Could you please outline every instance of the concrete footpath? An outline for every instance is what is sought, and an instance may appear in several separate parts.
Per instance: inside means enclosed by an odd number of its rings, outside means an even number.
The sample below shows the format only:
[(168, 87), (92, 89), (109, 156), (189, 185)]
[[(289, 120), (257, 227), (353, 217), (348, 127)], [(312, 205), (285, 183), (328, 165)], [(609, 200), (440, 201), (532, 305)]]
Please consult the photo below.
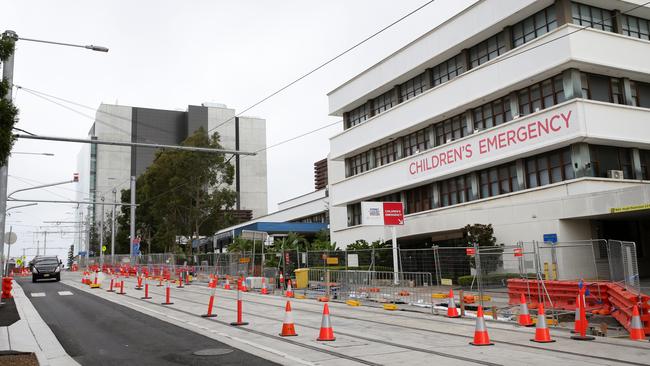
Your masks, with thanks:
[(0, 350), (5, 351), (30, 352), (35, 354), (41, 366), (58, 366), (79, 365), (76, 361), (69, 356), (61, 345), (52, 331), (43, 320), (30, 301), (17, 281), (13, 281), (13, 295), (20, 318), (16, 323), (6, 327), (0, 327)]

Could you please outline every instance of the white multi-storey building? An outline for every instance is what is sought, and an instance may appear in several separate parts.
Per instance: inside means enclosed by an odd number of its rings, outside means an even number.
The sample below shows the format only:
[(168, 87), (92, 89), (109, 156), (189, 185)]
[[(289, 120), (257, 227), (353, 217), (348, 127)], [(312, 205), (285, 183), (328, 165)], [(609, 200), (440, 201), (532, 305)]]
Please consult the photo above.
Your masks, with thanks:
[[(462, 237), (461, 228), (469, 223), (492, 224), (499, 243), (513, 244), (519, 241), (542, 240), (544, 234), (556, 234), (559, 241), (606, 238), (636, 241), (641, 275), (650, 275), (650, 100), (650, 8), (641, 1), (557, 0), (482, 0), (474, 4), (329, 93), (330, 114), (343, 117), (345, 130), (331, 138), (329, 161), (330, 223), (332, 240), (343, 246), (356, 240), (390, 239), (388, 228), (362, 225), (360, 201), (403, 201), (405, 208), (405, 224), (397, 229), (399, 245), (422, 246)], [(562, 265), (580, 260), (567, 255), (558, 259)]]

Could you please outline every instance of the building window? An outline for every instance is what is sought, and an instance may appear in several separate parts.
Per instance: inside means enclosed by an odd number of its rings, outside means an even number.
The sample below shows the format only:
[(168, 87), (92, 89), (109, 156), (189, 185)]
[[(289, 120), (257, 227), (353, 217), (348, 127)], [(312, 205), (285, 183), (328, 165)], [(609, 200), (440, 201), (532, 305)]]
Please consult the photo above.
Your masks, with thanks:
[(647, 40), (650, 40), (650, 21), (645, 19), (623, 14), (621, 15), (622, 21), (622, 28), (623, 34), (629, 36)]
[(429, 146), (427, 135), (427, 129), (423, 129), (410, 134), (402, 138), (403, 150), (403, 157), (410, 156), (422, 151), (426, 150)]
[(429, 210), (432, 208), (432, 185), (428, 184), (429, 185), (422, 186), (412, 189), (405, 191), (406, 199), (406, 213), (409, 214)]
[(575, 178), (571, 161), (571, 151), (569, 147), (564, 149), (552, 151), (552, 152), (526, 159), (525, 163), (528, 189)]
[(517, 178), (516, 162), (503, 165), (481, 171), (478, 174), (479, 179), (480, 193), (480, 198), (485, 198), (518, 191), (520, 190)]
[(397, 103), (394, 90), (390, 90), (382, 94), (374, 99), (374, 114), (376, 115), (385, 111), (393, 107)]
[(649, 180), (650, 178), (650, 150), (641, 150), (639, 151), (640, 155), (641, 175), (641, 179), (645, 180)]
[(405, 101), (414, 97), (422, 93), (425, 89), (425, 72), (409, 80), (402, 84), (400, 88), (400, 97), (401, 101)]
[(631, 96), (634, 107), (635, 106), (650, 108), (650, 84), (640, 82), (636, 81), (630, 81), (631, 92)]
[(443, 62), (432, 68), (432, 86), (436, 86), (441, 84), (447, 81), (451, 80), (464, 72), (464, 63), (462, 60), (462, 53)]
[(503, 32), (491, 37), (484, 41), (470, 48), (469, 52), (470, 62), (470, 67), (474, 68), (491, 60), (504, 53), (505, 49), (504, 35)]
[(510, 102), (509, 98), (501, 98), (477, 108), (472, 111), (474, 119), (474, 130), (484, 130), (504, 123), (512, 120), (512, 116), (510, 108)]
[(613, 19), (612, 12), (608, 10), (574, 2), (572, 5), (572, 13), (573, 23), (580, 25), (610, 32), (614, 32)]
[(354, 109), (349, 112), (347, 120), (346, 127), (349, 128), (362, 123), (368, 119), (368, 107), (366, 103)]
[(469, 175), (464, 175), (444, 180), (439, 183), (441, 204), (442, 207), (467, 202), (470, 200), (471, 194), (470, 196), (471, 183)]
[(630, 149), (617, 147), (597, 145), (590, 145), (591, 162), (595, 176), (604, 178), (608, 177), (608, 172), (612, 170), (618, 170), (623, 171), (624, 179), (633, 179), (634, 176), (631, 159), (631, 153)]
[(519, 115), (522, 116), (539, 111), (560, 103), (564, 101), (563, 82), (562, 76), (559, 75), (554, 77), (532, 85), (526, 88), (522, 89), (517, 93), (519, 105)]
[(366, 171), (370, 169), (369, 158), (369, 152), (365, 152), (361, 153), (348, 159), (348, 176), (353, 176), (361, 173)]
[(361, 225), (361, 203), (354, 203), (356, 204), (348, 205), (348, 226), (352, 226)]
[(557, 19), (554, 5), (542, 10), (535, 14), (512, 26), (512, 34), (513, 46), (517, 47), (557, 28)]
[(385, 144), (379, 147), (374, 149), (375, 161), (375, 167), (381, 166), (392, 162), (397, 160), (397, 151), (395, 141), (390, 142)]
[(436, 146), (442, 145), (451, 141), (464, 137), (466, 134), (466, 130), (464, 127), (463, 119), (463, 115), (459, 115), (448, 120), (435, 124)]
[[(623, 83), (621, 79), (605, 76), (585, 73), (581, 73), (582, 93), (584, 98), (605, 102), (620, 104), (626, 104), (623, 92)], [(636, 85), (631, 85), (633, 103), (638, 103), (638, 98)]]

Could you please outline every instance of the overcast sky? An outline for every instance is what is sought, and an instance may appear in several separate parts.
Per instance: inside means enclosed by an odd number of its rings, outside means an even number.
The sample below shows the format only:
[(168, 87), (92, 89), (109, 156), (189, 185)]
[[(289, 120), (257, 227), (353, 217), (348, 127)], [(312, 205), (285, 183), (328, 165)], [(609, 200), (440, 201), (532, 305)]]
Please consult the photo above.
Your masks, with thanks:
[[(186, 1), (142, 0), (50, 1), (3, 0), (0, 6), (0, 32), (10, 28), (23, 37), (73, 43), (102, 45), (111, 48), (109, 53), (19, 41), (15, 56), (15, 84), (82, 104), (66, 106), (92, 117), (101, 102), (164, 109), (182, 109), (208, 101), (223, 103), (239, 112), (275, 90), (423, 4), (427, 0), (336, 0), (318, 1), (292, 0)], [(420, 11), (333, 63), (246, 114), (265, 118), (267, 122), (267, 145), (273, 144), (335, 121), (339, 118), (328, 116), (326, 93), (403, 46), (469, 5), (475, 0), (437, 0)], [(275, 211), (278, 202), (313, 190), (313, 163), (325, 157), (329, 149), (329, 137), (343, 128), (338, 125), (267, 151), (269, 211)], [(53, 157), (16, 154), (10, 159), (8, 192), (25, 187), (71, 179), (77, 165), (78, 144), (23, 141), (16, 142), (14, 152), (47, 152), (57, 154)], [(18, 127), (37, 134), (85, 138), (94, 120), (20, 90), (13, 95), (21, 113)], [(48, 221), (77, 221), (72, 214), (75, 204), (41, 204), (37, 206), (15, 209), (7, 219), (7, 232), (11, 225), (20, 238), (12, 248), (12, 254), (43, 243), (43, 234), (33, 234)], [(64, 186), (15, 194), (17, 198), (74, 200), (77, 186), (69, 184)], [(74, 234), (53, 234), (48, 234), (47, 247), (69, 247)], [(65, 258), (68, 249), (52, 251)], [(27, 249), (28, 258), (35, 251)]]

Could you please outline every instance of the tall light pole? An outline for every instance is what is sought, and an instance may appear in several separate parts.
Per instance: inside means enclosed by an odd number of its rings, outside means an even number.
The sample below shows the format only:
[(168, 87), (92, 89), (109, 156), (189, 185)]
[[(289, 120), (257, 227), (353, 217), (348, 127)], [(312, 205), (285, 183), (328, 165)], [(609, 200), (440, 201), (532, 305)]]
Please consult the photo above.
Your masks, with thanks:
[[(111, 264), (114, 264), (115, 246), (115, 233), (116, 209), (116, 205), (112, 206), (111, 228)], [(117, 191), (115, 187), (112, 190), (112, 191), (114, 198), (113, 202), (116, 203), (116, 195)]]
[(130, 234), (129, 241), (130, 239), (129, 248), (129, 253), (130, 257), (129, 258), (132, 262), (133, 252), (133, 245), (136, 238), (135, 235), (135, 222), (136, 208), (135, 204), (136, 198), (136, 177), (131, 175), (130, 180), (130, 199), (131, 203), (130, 210)]
[[(8, 161), (0, 167), (0, 253), (4, 253), (4, 242), (7, 194), (8, 172)], [(2, 36), (13, 40), (14, 42), (19, 40), (35, 42), (74, 47), (78, 47), (101, 52), (108, 52), (108, 48), (100, 46), (88, 45), (80, 45), (33, 39), (19, 37), (16, 32), (7, 29)], [(7, 59), (3, 61), (3, 71), (2, 76), (8, 85), (8, 90), (3, 99), (10, 101), (12, 100), (13, 79), (14, 67), (14, 51)]]
[[(101, 208), (100, 229), (100, 246), (99, 250), (100, 252), (100, 268), (104, 267), (103, 266), (103, 260), (104, 232), (104, 206), (102, 203)], [(100, 200), (104, 203), (104, 196), (101, 196)]]

